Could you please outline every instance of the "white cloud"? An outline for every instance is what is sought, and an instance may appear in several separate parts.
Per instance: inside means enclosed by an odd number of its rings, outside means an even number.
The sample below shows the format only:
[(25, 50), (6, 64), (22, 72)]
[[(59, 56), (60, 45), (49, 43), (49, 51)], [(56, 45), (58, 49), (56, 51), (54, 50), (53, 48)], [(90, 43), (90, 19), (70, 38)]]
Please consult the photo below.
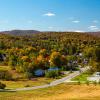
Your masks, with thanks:
[(49, 12), (45, 14), (43, 14), (43, 16), (47, 16), (50, 17), (55, 16), (55, 14), (50, 12)]
[(96, 20), (93, 20), (93, 23), (98, 23), (100, 21)]
[(97, 30), (100, 29), (96, 26), (92, 26), (94, 25), (88, 27), (88, 28), (93, 31), (93, 30)]
[(96, 28), (98, 26), (89, 26), (89, 28)]
[(85, 32), (81, 30), (80, 30), (76, 30), (73, 32)]
[(75, 23), (79, 23), (81, 21), (77, 20), (75, 20), (71, 22)]

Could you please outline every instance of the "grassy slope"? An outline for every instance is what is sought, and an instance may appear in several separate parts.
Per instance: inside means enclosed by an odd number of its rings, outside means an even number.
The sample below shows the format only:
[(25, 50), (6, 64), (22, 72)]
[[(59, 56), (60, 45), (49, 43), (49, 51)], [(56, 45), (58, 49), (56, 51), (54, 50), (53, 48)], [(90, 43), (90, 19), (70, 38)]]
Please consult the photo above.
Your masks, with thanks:
[(51, 87), (43, 89), (34, 90), (32, 91), (16, 92), (0, 92), (0, 98), (1, 98), (0, 100), (100, 100), (100, 87), (98, 84), (97, 86), (91, 85), (88, 86), (84, 84), (85, 85), (74, 85), (63, 84), (53, 87)]
[[(31, 81), (33, 80), (24, 79), (23, 75), (21, 72), (20, 74), (15, 71), (11, 70), (9, 66), (0, 66), (0, 70), (7, 70), (12, 73), (13, 77), (19, 76), (23, 78), (21, 78), (17, 81), (8, 81), (0, 80), (2, 83), (6, 84), (6, 89), (10, 89), (23, 88), (28, 85), (30, 87), (34, 86), (38, 86), (42, 85), (47, 84), (57, 79), (43, 77), (38, 77), (34, 78), (37, 80)], [(68, 76), (66, 75), (62, 75), (57, 78), (59, 79), (63, 77)]]
[(6, 90), (7, 88), (10, 89), (23, 88), (28, 85), (29, 87), (42, 85), (47, 84), (54, 80), (55, 79), (46, 78), (40, 77), (42, 78), (36, 78), (36, 81), (29, 80), (15, 81), (0, 81), (5, 84), (6, 84)]
[(11, 70), (9, 66), (0, 66), (0, 70), (9, 70), (7, 71)]
[(76, 76), (76, 77), (71, 80), (73, 81), (87, 81), (87, 77), (91, 76), (93, 74), (88, 71), (81, 74), (82, 75)]
[[(17, 81), (6, 81), (0, 80), (2, 83), (6, 84), (6, 88), (13, 89), (18, 88), (22, 88), (28, 85), (31, 87), (34, 86), (42, 85), (50, 83), (50, 82), (55, 80), (56, 79), (42, 77), (34, 78), (37, 80), (34, 81), (25, 79), (21, 79)], [(0, 66), (0, 70), (6, 70), (10, 71), (13, 75), (13, 77), (16, 77), (19, 73), (17, 73), (11, 70), (9, 66)], [(20, 74), (21, 78), (23, 75), (22, 73), (22, 75)]]

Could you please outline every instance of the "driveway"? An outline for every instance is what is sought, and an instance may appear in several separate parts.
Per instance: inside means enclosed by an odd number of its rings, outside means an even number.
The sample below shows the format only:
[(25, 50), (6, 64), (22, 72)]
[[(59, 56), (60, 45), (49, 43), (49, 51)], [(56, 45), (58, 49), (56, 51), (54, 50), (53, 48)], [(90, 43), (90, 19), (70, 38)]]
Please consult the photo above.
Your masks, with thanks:
[(81, 70), (81, 72), (79, 71), (74, 71), (74, 72), (69, 74), (69, 75), (63, 78), (53, 81), (49, 84), (44, 85), (40, 86), (29, 87), (25, 88), (27, 87), (23, 88), (19, 88), (10, 90), (0, 90), (1, 91), (24, 91), (37, 89), (50, 87), (53, 86), (60, 84), (64, 82), (68, 82), (72, 80), (71, 79), (75, 77), (88, 70), (89, 68), (89, 66), (88, 66), (84, 68), (79, 69)]

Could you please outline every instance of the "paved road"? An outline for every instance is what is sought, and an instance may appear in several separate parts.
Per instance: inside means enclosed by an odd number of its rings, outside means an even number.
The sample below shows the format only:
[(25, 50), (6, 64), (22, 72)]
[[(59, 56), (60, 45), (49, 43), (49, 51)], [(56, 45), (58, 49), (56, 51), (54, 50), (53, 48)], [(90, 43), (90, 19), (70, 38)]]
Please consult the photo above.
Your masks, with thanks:
[(9, 90), (2, 90), (5, 91), (24, 91), (37, 89), (49, 87), (54, 86), (60, 84), (64, 82), (68, 82), (72, 80), (71, 79), (79, 75), (89, 69), (88, 65), (87, 67), (83, 68), (81, 68), (81, 72), (79, 71), (75, 71), (67, 76), (61, 79), (60, 79), (53, 81), (49, 84), (44, 85), (40, 86), (29, 87), (25, 88), (20, 88)]
[(52, 86), (60, 84), (64, 82), (68, 82), (72, 80), (71, 79), (79, 75), (89, 69), (89, 67), (84, 67), (86, 68), (81, 68), (81, 72), (79, 71), (75, 71), (67, 76), (61, 79), (51, 82), (50, 85), (54, 85)]

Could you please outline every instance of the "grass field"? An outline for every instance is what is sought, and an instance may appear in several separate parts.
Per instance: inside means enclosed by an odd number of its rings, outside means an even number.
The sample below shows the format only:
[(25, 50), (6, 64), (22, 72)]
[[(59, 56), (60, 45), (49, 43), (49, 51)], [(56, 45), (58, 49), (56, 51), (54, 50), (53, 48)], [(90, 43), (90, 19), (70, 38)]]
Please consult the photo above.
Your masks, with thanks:
[(9, 66), (0, 66), (0, 70), (11, 70)]
[[(60, 85), (52, 87), (41, 89), (34, 90), (30, 91), (12, 92), (0, 92), (0, 100), (100, 100), (100, 85), (98, 84), (99, 85), (89, 84), (90, 85), (83, 84), (79, 85), (75, 84), (60, 84)], [(54, 80), (55, 79), (49, 79), (41, 77), (42, 78), (37, 78), (37, 80), (35, 81), (30, 80), (16, 81), (1, 81), (7, 85), (7, 88), (22, 88), (28, 85), (30, 86), (34, 86), (46, 84)], [(73, 79), (74, 80), (86, 81), (88, 76), (92, 75), (91, 74), (87, 72), (84, 73), (78, 76)]]
[(38, 79), (37, 77), (35, 81), (30, 80), (16, 81), (0, 81), (5, 84), (6, 84), (6, 89), (11, 89), (22, 88), (26, 86), (30, 86), (29, 87), (41, 85), (47, 84), (56, 79), (48, 78), (39, 77)]
[(17, 81), (8, 81), (0, 80), (0, 82), (4, 83), (5, 85), (6, 83), (6, 89), (13, 89), (18, 88), (22, 88), (26, 86), (30, 86), (29, 87), (41, 85), (47, 84), (56, 79), (42, 77), (37, 77), (33, 80), (23, 79), (23, 74), (21, 72), (20, 74), (16, 72), (11, 70), (9, 66), (0, 66), (0, 70), (6, 70), (10, 71), (13, 75), (13, 77), (19, 76), (22, 77), (22, 79), (20, 79)]
[[(6, 89), (13, 89), (20, 88), (29, 87), (42, 85), (47, 84), (57, 79), (42, 77), (37, 77), (32, 79), (34, 80), (31, 80), (25, 79), (23, 73), (18, 73), (14, 70), (11, 70), (9, 66), (0, 66), (0, 70), (8, 70), (11, 74), (12, 72), (13, 78), (16, 78), (16, 76), (21, 77), (16, 81), (10, 81), (0, 80), (0, 82), (4, 83), (6, 85)], [(66, 76), (68, 75), (62, 75), (58, 77), (56, 78), (58, 79)]]
[(76, 76), (76, 77), (71, 80), (73, 81), (88, 81), (87, 78), (88, 77), (92, 75), (92, 73), (91, 73), (88, 71), (81, 74), (82, 75)]
[(62, 84), (59, 85), (54, 87), (50, 87), (48, 88), (35, 90), (31, 91), (15, 92), (0, 92), (0, 100), (100, 100), (100, 86), (98, 85), (96, 85), (96, 86), (92, 84), (88, 86), (89, 85), (84, 84), (80, 85)]

